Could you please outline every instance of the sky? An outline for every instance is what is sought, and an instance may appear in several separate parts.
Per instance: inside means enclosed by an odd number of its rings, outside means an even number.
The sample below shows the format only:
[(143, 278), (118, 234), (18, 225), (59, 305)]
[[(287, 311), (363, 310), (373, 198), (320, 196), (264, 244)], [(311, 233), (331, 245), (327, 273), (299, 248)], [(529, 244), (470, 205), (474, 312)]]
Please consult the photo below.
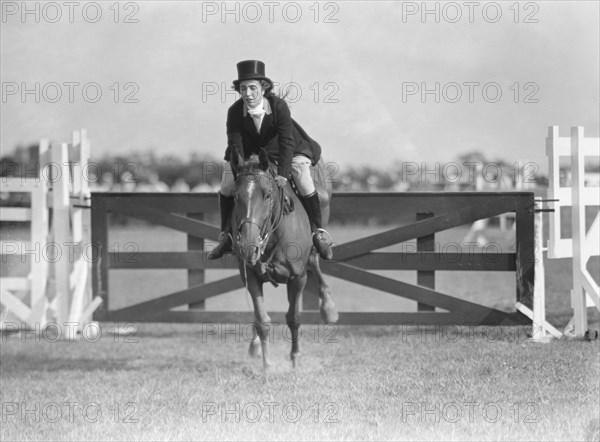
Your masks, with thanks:
[(599, 1), (477, 2), (472, 6), (463, 2), (226, 2), (160, 1), (116, 2), (15, 2), (1, 0), (1, 73), (2, 88), (0, 148), (4, 156), (19, 144), (30, 144), (41, 138), (68, 142), (72, 129), (87, 128), (92, 144), (92, 159), (111, 154), (151, 151), (188, 158), (191, 153), (221, 157), (226, 146), (225, 124), (227, 109), (237, 98), (230, 85), (237, 76), (236, 63), (250, 58), (265, 61), (267, 76), (288, 92), (292, 115), (322, 147), (324, 158), (345, 167), (365, 165), (389, 169), (400, 162), (449, 162), (468, 152), (479, 151), (492, 160), (534, 162), (546, 171), (545, 139), (549, 125), (558, 125), (566, 137), (571, 126), (583, 125), (588, 136), (598, 136), (600, 115)]

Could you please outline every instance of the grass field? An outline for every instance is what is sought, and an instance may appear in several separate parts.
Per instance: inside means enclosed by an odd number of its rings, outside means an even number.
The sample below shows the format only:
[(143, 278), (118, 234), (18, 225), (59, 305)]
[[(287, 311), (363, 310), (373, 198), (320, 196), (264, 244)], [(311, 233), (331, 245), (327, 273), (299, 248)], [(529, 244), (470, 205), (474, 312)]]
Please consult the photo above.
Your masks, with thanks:
[[(115, 324), (103, 323), (101, 336), (72, 342), (56, 341), (51, 330), (39, 337), (23, 334), (3, 335), (0, 351), (0, 398), (2, 405), (1, 441), (8, 440), (458, 440), (600, 440), (600, 355), (598, 342), (560, 340), (545, 344), (528, 343), (524, 327), (422, 327), (418, 326), (302, 328), (300, 367), (293, 370), (287, 356), (291, 348), (284, 328), (275, 326), (272, 337), (273, 370), (265, 375), (261, 360), (247, 357), (247, 326), (151, 324), (133, 324), (127, 333), (114, 334)], [(515, 293), (514, 273), (440, 272), (435, 282), (440, 291), (503, 309), (512, 309)], [(135, 273), (111, 271), (111, 306), (122, 306), (178, 290), (186, 281), (185, 271)], [(340, 311), (414, 311), (415, 304), (328, 278)], [(546, 261), (548, 321), (563, 328), (572, 314), (569, 301), (570, 260)], [(184, 250), (186, 239), (159, 228), (126, 227), (112, 231), (110, 239), (116, 248), (133, 241), (141, 250)], [(208, 310), (249, 310), (243, 290), (208, 301)], [(386, 227), (349, 226), (330, 230), (339, 243)], [(514, 233), (490, 229), (485, 236), (508, 250), (514, 241)], [(284, 288), (265, 293), (270, 311), (286, 309)], [(441, 245), (463, 240), (466, 229), (455, 229), (435, 237)], [(414, 272), (381, 272), (408, 281), (415, 281)], [(590, 327), (598, 329), (598, 314), (590, 311)], [(597, 259), (591, 263), (592, 274), (599, 275)], [(4, 272), (22, 270), (5, 262)], [(208, 275), (209, 280), (226, 274), (216, 271)]]

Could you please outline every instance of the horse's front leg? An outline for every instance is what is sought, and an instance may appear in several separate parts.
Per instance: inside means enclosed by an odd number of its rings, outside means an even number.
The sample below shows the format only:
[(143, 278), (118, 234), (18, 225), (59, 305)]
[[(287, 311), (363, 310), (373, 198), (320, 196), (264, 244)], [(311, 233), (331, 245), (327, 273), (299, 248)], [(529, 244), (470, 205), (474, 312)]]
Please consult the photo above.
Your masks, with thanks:
[(288, 312), (286, 314), (286, 321), (289, 328), (290, 328), (292, 340), (292, 347), (290, 356), (294, 369), (298, 362), (300, 354), (299, 345), (300, 310), (300, 303), (301, 295), (307, 282), (307, 276), (306, 272), (302, 275), (288, 281), (287, 286), (287, 290), (289, 306)]
[(254, 308), (255, 322), (255, 338), (250, 345), (250, 354), (256, 354), (256, 348), (251, 348), (256, 345), (256, 335), (260, 340), (263, 357), (263, 365), (265, 369), (269, 368), (271, 366), (269, 358), (269, 336), (271, 324), (271, 320), (264, 305), (263, 286), (262, 282), (258, 280), (256, 274), (252, 271), (248, 271), (247, 276), (247, 286), (252, 298)]

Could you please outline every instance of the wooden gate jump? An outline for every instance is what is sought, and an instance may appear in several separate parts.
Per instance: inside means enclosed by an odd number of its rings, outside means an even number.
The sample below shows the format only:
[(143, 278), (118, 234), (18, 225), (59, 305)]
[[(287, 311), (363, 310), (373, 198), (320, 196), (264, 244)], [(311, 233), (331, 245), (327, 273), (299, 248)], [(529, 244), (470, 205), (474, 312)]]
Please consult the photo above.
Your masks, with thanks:
[[(415, 222), (338, 245), (334, 262), (321, 262), (323, 273), (367, 287), (417, 301), (418, 312), (340, 312), (340, 324), (370, 325), (421, 324), (508, 325), (530, 324), (531, 320), (518, 311), (506, 312), (435, 291), (435, 271), (515, 271), (516, 301), (532, 309), (534, 273), (534, 194), (529, 192), (411, 192), (407, 193), (349, 193), (333, 194), (331, 212), (348, 218), (380, 213), (401, 215), (414, 214)], [(254, 320), (252, 312), (216, 312), (197, 309), (173, 311), (172, 308), (187, 305), (201, 307), (204, 300), (243, 287), (240, 277), (236, 275), (208, 283), (204, 281), (204, 271), (212, 269), (237, 269), (235, 258), (230, 256), (223, 260), (209, 261), (204, 246), (204, 239), (216, 241), (220, 230), (202, 220), (204, 216), (218, 211), (216, 194), (187, 193), (183, 194), (149, 193), (92, 193), (93, 295), (102, 296), (103, 304), (93, 317), (97, 321), (250, 323)], [(462, 253), (451, 258), (434, 250), (435, 233), (498, 215), (514, 212), (516, 221), (516, 240), (514, 253), (496, 253), (492, 261), (489, 253)], [(188, 252), (137, 252), (133, 260), (124, 259), (126, 253), (108, 251), (108, 213), (118, 213), (184, 232), (188, 235)], [(129, 269), (187, 269), (189, 287), (181, 291), (116, 310), (111, 310), (108, 289), (111, 269)], [(303, 323), (319, 323), (318, 301), (312, 280), (307, 286), (303, 301)], [(373, 273), (370, 270), (417, 270), (417, 286)], [(376, 252), (376, 250), (417, 238), (417, 251), (409, 253)], [(274, 322), (285, 323), (282, 312), (270, 314)], [(447, 310), (442, 313), (434, 308)]]

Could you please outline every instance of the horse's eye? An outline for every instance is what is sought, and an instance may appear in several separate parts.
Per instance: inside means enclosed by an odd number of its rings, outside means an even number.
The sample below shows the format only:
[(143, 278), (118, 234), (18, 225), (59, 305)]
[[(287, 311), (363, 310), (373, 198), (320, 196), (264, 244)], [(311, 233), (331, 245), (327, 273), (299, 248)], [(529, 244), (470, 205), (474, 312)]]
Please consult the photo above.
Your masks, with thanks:
[(270, 198), (271, 197), (271, 193), (269, 192), (268, 192), (264, 194), (264, 198), (265, 200)]

